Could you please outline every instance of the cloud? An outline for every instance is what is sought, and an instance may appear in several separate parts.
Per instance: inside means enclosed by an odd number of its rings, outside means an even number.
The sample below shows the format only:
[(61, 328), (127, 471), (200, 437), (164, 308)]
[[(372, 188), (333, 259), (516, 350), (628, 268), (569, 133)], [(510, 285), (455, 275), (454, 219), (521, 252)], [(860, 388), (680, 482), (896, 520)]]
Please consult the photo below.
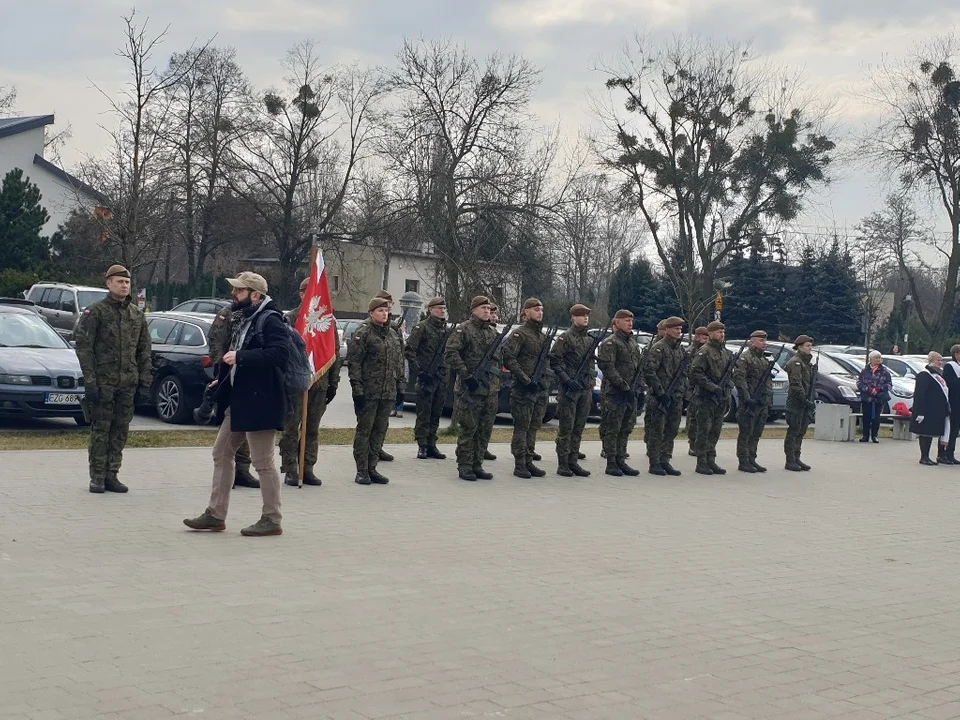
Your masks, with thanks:
[(350, 13), (346, 3), (319, 3), (314, 0), (244, 0), (240, 2), (234, 2), (225, 8), (222, 17), (228, 29), (238, 31), (274, 31), (311, 33), (334, 27), (342, 28), (350, 23)]

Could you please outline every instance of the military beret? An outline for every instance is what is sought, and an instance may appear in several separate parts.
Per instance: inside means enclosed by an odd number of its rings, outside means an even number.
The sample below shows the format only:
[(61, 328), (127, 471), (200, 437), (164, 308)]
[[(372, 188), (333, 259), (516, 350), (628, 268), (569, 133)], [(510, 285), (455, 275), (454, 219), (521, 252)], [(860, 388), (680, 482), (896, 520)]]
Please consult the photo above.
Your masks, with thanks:
[(524, 302), (523, 306), (523, 310), (532, 309), (539, 307), (543, 307), (543, 303), (537, 298), (531, 297)]
[(371, 299), (368, 305), (368, 312), (371, 312), (379, 308), (384, 307), (388, 307), (389, 303), (386, 299), (379, 297), (375, 297)]
[(393, 302), (393, 297), (388, 291), (384, 290), (380, 290), (374, 297), (384, 299), (390, 302)]
[(491, 302), (490, 305), (490, 310), (495, 313), (499, 311), (498, 305), (495, 303)]
[(663, 320), (662, 320), (657, 323), (656, 329), (659, 330), (657, 331), (663, 330), (665, 326), (664, 325), (665, 321)]
[(750, 338), (758, 338), (767, 339), (768, 335), (766, 331), (760, 330), (756, 330), (751, 333)]
[(234, 288), (243, 289), (260, 292), (262, 294), (266, 295), (268, 291), (268, 285), (266, 280), (260, 274), (249, 271), (243, 271), (235, 278), (227, 278), (227, 282)]
[(681, 327), (685, 325), (685, 321), (681, 318), (677, 316), (671, 316), (662, 321), (662, 325), (664, 329), (669, 329), (675, 327)]
[(428, 309), (436, 307), (446, 307), (446, 304), (444, 298), (439, 296), (433, 298), (428, 301), (427, 306)]
[(471, 310), (475, 309), (483, 305), (492, 305), (488, 297), (479, 295), (472, 298), (471, 303)]
[(624, 309), (619, 309), (615, 314), (614, 319), (632, 319), (635, 317), (631, 311)]
[(110, 266), (104, 275), (105, 279), (116, 276), (123, 277), (130, 279), (131, 276), (128, 270), (123, 266), (119, 264), (115, 264)]
[(707, 335), (708, 331), (706, 327), (704, 326), (698, 326), (695, 330), (695, 335)]
[(302, 280), (299, 286), (299, 291), (302, 292), (306, 292), (307, 289), (309, 285), (310, 278), (308, 277)]
[(570, 309), (569, 313), (572, 317), (579, 316), (585, 316), (590, 315), (591, 309), (585, 305), (580, 303), (578, 303), (573, 305)]
[(725, 325), (721, 322), (716, 320), (709, 323), (706, 327), (707, 332), (712, 332), (721, 330), (725, 330)]
[(796, 349), (800, 346), (808, 342), (810, 343), (814, 343), (814, 338), (808, 335), (802, 334), (795, 339), (794, 344), (794, 349)]

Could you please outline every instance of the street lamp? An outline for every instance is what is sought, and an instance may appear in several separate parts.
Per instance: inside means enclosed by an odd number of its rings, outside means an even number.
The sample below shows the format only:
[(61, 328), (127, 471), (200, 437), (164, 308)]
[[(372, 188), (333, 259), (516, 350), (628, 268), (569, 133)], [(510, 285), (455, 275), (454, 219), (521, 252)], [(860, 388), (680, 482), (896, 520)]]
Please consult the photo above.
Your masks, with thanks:
[(913, 300), (911, 294), (906, 294), (903, 301), (905, 308), (905, 324), (903, 338), (903, 352), (905, 355), (909, 354), (909, 332), (913, 306)]

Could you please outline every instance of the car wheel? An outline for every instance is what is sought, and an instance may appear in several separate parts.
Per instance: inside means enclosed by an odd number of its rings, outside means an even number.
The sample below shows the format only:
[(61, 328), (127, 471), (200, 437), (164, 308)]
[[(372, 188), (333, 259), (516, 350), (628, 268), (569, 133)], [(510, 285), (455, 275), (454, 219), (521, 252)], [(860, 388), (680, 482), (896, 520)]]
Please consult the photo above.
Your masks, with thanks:
[(167, 375), (160, 380), (154, 393), (155, 405), (158, 416), (163, 422), (178, 424), (185, 423), (190, 415), (191, 409), (187, 407), (186, 396), (182, 382), (174, 375)]
[(74, 418), (77, 425), (81, 427), (89, 427), (91, 423), (82, 415), (74, 416)]

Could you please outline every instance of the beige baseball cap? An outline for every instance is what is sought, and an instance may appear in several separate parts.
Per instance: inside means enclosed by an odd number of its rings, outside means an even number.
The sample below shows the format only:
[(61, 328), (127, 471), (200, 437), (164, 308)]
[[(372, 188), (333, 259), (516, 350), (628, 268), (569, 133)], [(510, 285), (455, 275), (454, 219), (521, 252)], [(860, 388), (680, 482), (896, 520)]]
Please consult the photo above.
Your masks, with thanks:
[(268, 285), (265, 279), (259, 274), (249, 271), (245, 271), (238, 274), (237, 278), (227, 278), (228, 283), (235, 288), (246, 289), (253, 291), (257, 291), (265, 295), (268, 293)]

